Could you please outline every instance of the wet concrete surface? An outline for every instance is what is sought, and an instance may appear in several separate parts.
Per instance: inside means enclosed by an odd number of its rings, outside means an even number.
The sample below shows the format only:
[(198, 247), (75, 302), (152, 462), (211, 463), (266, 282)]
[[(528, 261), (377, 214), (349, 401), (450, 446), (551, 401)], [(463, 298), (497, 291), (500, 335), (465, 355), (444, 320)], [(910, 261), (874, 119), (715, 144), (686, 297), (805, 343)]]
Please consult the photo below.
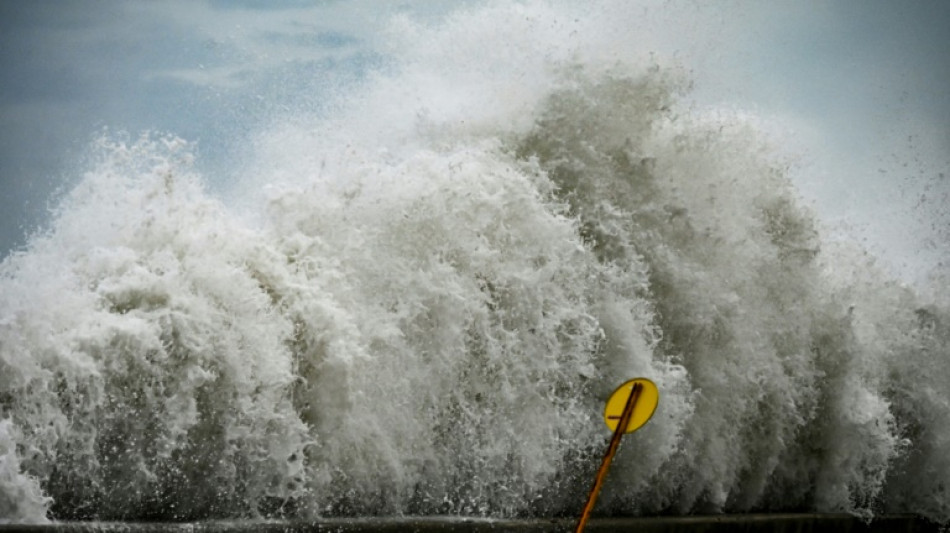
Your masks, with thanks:
[[(74, 522), (57, 522), (36, 525), (0, 524), (0, 533), (15, 532), (84, 533), (90, 532), (129, 533), (189, 532), (200, 533), (247, 532), (330, 533), (411, 532), (426, 533), (444, 532), (463, 533), (486, 532), (572, 532), (575, 526), (575, 519), (538, 519), (500, 520), (450, 517), (395, 517), (381, 518), (327, 519), (316, 521), (215, 521), (184, 523)], [(756, 533), (760, 532), (801, 533), (936, 533), (949, 530), (919, 517), (907, 515), (879, 516), (869, 524), (859, 518), (846, 514), (761, 514), (672, 517), (593, 518), (584, 531), (592, 533), (624, 532), (651, 533)]]

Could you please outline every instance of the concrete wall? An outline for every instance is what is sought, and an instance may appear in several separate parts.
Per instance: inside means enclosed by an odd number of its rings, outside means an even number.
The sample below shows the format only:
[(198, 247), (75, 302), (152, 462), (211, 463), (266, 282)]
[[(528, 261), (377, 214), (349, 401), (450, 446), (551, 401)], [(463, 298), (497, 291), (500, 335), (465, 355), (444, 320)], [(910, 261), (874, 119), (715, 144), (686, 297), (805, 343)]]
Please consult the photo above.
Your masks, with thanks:
[[(30, 525), (0, 524), (0, 533), (17, 532), (81, 533), (101, 532), (108, 533), (197, 533), (256, 532), (271, 533), (286, 532), (355, 533), (412, 532), (493, 533), (512, 532), (557, 533), (574, 531), (575, 519), (549, 519), (499, 520), (431, 517), (405, 518), (327, 519), (316, 522), (261, 521), (215, 521), (195, 523), (131, 523), (77, 522)], [(590, 521), (585, 531), (591, 533), (628, 532), (645, 533), (860, 533), (937, 533), (946, 529), (918, 517), (910, 516), (881, 516), (868, 525), (856, 517), (844, 514), (751, 514), (684, 517), (621, 518), (595, 518)]]

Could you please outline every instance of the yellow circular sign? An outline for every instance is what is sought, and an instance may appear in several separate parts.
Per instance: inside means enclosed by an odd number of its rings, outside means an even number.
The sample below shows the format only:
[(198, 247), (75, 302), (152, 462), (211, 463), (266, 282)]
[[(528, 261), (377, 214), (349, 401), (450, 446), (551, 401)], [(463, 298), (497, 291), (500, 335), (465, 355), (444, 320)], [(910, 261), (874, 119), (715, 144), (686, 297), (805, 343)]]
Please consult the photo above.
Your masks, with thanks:
[(620, 385), (611, 395), (607, 401), (604, 411), (604, 421), (611, 431), (615, 431), (618, 425), (629, 398), (634, 391), (635, 385), (638, 390), (633, 411), (624, 433), (630, 433), (644, 425), (652, 416), (658, 404), (659, 393), (655, 384), (647, 378), (635, 378)]

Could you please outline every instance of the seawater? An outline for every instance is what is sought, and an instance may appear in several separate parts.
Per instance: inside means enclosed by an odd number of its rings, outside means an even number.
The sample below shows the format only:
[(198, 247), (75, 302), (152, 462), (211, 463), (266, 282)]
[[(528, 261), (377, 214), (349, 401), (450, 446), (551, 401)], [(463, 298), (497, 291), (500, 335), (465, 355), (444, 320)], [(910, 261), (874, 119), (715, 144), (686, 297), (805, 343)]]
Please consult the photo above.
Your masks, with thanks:
[[(422, 40), (398, 68), (373, 74), (321, 117), (276, 119), (249, 147), (242, 187), (226, 200), (208, 191), (189, 143), (169, 135), (103, 136), (84, 176), (59, 205), (47, 230), (0, 263), (0, 521), (27, 522), (51, 518), (120, 520), (397, 515), (562, 516), (578, 512), (609, 435), (600, 414), (612, 388), (630, 377), (646, 376), (658, 384), (661, 399), (653, 420), (623, 442), (597, 509), (608, 515), (799, 510), (918, 513), (939, 521), (950, 521), (950, 308), (946, 294), (909, 288), (881, 272), (858, 246), (829, 240), (788, 181), (792, 163), (750, 114), (685, 106), (689, 82), (682, 70), (656, 59), (598, 62), (575, 49), (539, 48), (520, 56), (478, 47), (488, 38), (539, 39), (536, 29), (560, 18), (539, 7), (494, 7), (429, 28), (401, 19), (393, 23), (406, 41)], [(506, 14), (501, 29), (488, 23)]]

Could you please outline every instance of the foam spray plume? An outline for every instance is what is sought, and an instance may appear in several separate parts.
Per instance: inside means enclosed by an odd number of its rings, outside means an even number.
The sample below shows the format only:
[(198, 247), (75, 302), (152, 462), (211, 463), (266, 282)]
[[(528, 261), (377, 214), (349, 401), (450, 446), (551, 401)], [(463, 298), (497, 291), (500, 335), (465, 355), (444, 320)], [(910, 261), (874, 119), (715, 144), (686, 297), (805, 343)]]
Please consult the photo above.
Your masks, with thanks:
[[(0, 265), (0, 520), (89, 519), (196, 519), (222, 517), (435, 514), (490, 516), (558, 516), (576, 513), (603, 447), (602, 401), (621, 380), (640, 375), (655, 380), (663, 396), (653, 420), (624, 445), (600, 504), (601, 513), (626, 514), (800, 510), (919, 513), (939, 521), (950, 521), (950, 390), (950, 317), (946, 299), (924, 297), (878, 273), (862, 254), (828, 245), (787, 179), (788, 164), (746, 115), (696, 112), (680, 104), (687, 84), (676, 69), (642, 62), (594, 64), (574, 52), (540, 62), (531, 88), (511, 96), (504, 59), (492, 56), (494, 77), (485, 82), (445, 77), (470, 89), (452, 93), (423, 75), (427, 62), (376, 78), (317, 128), (290, 122), (263, 135), (258, 151), (260, 217), (249, 218), (206, 192), (187, 143), (166, 135), (101, 139), (98, 160), (60, 206), (49, 229)], [(474, 35), (451, 20), (427, 39)], [(425, 100), (426, 109), (395, 105), (403, 96)], [(425, 31), (403, 19), (403, 33)]]

